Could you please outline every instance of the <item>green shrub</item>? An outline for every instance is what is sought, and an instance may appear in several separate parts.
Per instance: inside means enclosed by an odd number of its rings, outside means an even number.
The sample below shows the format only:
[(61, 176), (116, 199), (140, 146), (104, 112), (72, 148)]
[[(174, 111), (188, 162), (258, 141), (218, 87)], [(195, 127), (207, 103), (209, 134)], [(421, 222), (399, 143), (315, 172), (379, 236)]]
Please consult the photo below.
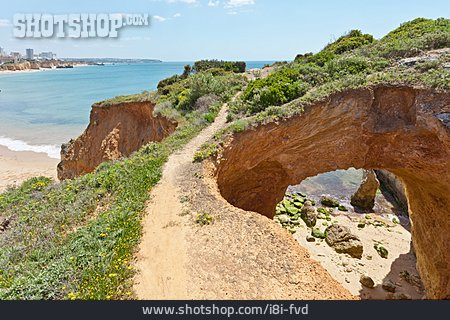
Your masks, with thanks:
[(324, 49), (324, 51), (329, 51), (336, 54), (341, 54), (343, 53), (371, 43), (375, 40), (371, 34), (364, 34), (359, 30), (351, 30), (350, 32), (342, 36), (334, 42), (327, 45)]
[(295, 69), (286, 68), (275, 72), (263, 79), (259, 79), (252, 82), (248, 85), (242, 96), (242, 99), (250, 103), (248, 110), (251, 113), (256, 113), (266, 109), (267, 107), (281, 105), (303, 95), (308, 90), (308, 84), (301, 80), (302, 77), (300, 72)]
[(335, 77), (352, 74), (357, 74), (362, 73), (368, 70), (370, 66), (370, 62), (367, 58), (356, 56), (348, 56), (335, 59), (329, 62), (324, 66), (327, 72), (331, 77)]
[(246, 68), (246, 63), (241, 61), (232, 62), (230, 61), (208, 60), (201, 60), (195, 62), (194, 67), (193, 69), (197, 72), (208, 71), (211, 69), (223, 69), (223, 70), (232, 72), (237, 73), (241, 73), (245, 72)]

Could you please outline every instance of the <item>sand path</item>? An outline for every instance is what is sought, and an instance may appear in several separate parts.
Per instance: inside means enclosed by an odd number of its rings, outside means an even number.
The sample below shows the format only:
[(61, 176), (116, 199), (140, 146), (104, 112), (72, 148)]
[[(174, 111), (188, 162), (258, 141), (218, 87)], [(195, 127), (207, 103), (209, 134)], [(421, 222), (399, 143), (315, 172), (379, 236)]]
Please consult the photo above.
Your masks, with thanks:
[(140, 299), (189, 299), (187, 290), (188, 280), (186, 268), (187, 254), (186, 230), (185, 221), (181, 215), (183, 208), (179, 195), (181, 191), (177, 179), (179, 173), (187, 166), (192, 163), (193, 155), (202, 144), (212, 137), (214, 133), (225, 125), (227, 109), (225, 105), (221, 110), (214, 122), (188, 143), (181, 151), (170, 156), (164, 167), (162, 178), (158, 184), (151, 192), (151, 197), (143, 223), (144, 234), (139, 249), (137, 268), (140, 271), (137, 276), (135, 289)]

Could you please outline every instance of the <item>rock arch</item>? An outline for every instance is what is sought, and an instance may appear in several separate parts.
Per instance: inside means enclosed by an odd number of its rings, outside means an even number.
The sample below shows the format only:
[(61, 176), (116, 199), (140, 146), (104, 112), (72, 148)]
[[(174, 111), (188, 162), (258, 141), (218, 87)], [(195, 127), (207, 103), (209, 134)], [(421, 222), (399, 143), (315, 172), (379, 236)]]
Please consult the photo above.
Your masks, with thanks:
[(243, 209), (259, 212), (269, 217), (273, 215), (275, 205), (281, 200), (288, 185), (295, 184), (310, 176), (325, 172), (348, 168), (385, 169), (397, 175), (405, 184), (412, 225), (412, 237), (416, 252), (418, 269), (427, 290), (427, 297), (437, 299), (450, 298), (450, 131), (449, 127), (450, 99), (448, 92), (416, 87), (379, 85), (370, 88), (354, 89), (332, 95), (325, 100), (306, 107), (303, 113), (280, 123), (272, 123), (235, 135), (227, 145), (219, 158), (216, 171), (218, 186), (223, 197), (232, 204)]

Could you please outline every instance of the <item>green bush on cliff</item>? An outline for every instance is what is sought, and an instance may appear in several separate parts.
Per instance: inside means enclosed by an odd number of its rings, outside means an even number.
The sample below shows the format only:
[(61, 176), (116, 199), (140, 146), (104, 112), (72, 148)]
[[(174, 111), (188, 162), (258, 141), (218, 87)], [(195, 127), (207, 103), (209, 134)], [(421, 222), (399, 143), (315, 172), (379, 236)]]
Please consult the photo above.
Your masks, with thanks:
[(237, 73), (241, 73), (245, 72), (246, 68), (246, 63), (242, 61), (229, 61), (209, 60), (199, 60), (201, 61), (196, 61), (194, 64), (193, 70), (196, 72), (208, 71), (211, 69), (223, 69), (223, 70), (232, 72)]
[(185, 113), (202, 107), (205, 103), (196, 104), (199, 99), (206, 96), (216, 96), (222, 101), (227, 100), (235, 90), (241, 87), (245, 82), (242, 76), (227, 71), (215, 72), (213, 69), (214, 74), (208, 71), (204, 72), (199, 72), (188, 76), (188, 77), (169, 84), (161, 89), (158, 89), (159, 96), (157, 98), (158, 103), (169, 103), (178, 110)]
[(371, 43), (375, 40), (371, 34), (364, 34), (359, 30), (351, 30), (350, 32), (344, 35), (339, 38), (334, 42), (329, 44), (325, 47), (323, 51), (327, 51), (331, 52), (335, 54), (341, 54), (343, 53)]
[(302, 76), (298, 69), (283, 69), (265, 78), (254, 81), (249, 84), (242, 96), (243, 101), (250, 102), (248, 111), (251, 113), (255, 113), (263, 110), (272, 105), (280, 105), (292, 100), (304, 94), (308, 88), (308, 84), (302, 80)]

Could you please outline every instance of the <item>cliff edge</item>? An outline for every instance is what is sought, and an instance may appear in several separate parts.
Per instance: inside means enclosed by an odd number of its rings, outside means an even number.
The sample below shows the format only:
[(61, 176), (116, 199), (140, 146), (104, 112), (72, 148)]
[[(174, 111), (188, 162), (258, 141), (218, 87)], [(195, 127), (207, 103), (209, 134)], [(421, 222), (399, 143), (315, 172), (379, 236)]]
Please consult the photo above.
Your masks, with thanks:
[(177, 123), (161, 116), (153, 116), (154, 104), (148, 101), (143, 102), (129, 102), (107, 105), (94, 104), (91, 111), (89, 124), (85, 131), (77, 139), (61, 146), (61, 161), (58, 165), (57, 171), (59, 180), (70, 179), (91, 172), (102, 162), (128, 156), (142, 146), (152, 141), (161, 141), (176, 129)]

